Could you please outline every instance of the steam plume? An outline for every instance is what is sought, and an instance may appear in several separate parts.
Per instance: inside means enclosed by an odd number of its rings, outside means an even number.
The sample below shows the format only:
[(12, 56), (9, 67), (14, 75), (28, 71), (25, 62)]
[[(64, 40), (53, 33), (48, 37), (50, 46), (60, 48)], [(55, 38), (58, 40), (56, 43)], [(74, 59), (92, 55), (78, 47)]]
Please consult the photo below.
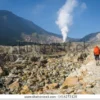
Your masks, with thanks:
[(66, 0), (66, 3), (59, 9), (58, 13), (58, 17), (56, 23), (58, 25), (63, 37), (63, 42), (65, 42), (67, 37), (67, 35), (69, 31), (69, 26), (72, 25), (73, 19), (73, 18), (72, 14), (74, 9), (77, 5), (77, 1), (75, 0)]

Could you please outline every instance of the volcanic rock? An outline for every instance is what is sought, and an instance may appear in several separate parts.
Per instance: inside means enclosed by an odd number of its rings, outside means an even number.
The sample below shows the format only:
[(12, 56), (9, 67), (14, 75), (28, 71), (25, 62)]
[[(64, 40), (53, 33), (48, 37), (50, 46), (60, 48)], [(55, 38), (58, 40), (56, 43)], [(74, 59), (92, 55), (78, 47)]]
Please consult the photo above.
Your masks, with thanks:
[(45, 88), (50, 89), (54, 89), (59, 87), (58, 83), (54, 83), (50, 84), (46, 84), (45, 87)]
[(20, 82), (17, 81), (13, 82), (13, 83), (9, 85), (9, 89), (12, 91), (17, 90), (19, 87), (19, 83)]
[(0, 67), (0, 76), (4, 73), (3, 69)]
[(78, 84), (78, 78), (76, 77), (67, 77), (66, 79), (60, 88), (61, 88), (64, 89), (62, 88), (72, 87)]
[(22, 94), (32, 94), (32, 91), (27, 87), (29, 86), (25, 85), (21, 88), (23, 89), (19, 92)]

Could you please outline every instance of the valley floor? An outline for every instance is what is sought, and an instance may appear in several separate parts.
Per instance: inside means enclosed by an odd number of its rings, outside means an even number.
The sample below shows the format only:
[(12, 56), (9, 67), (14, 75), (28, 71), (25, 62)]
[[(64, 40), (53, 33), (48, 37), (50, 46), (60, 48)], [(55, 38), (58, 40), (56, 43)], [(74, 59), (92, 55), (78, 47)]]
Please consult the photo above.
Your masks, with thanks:
[[(92, 48), (90, 52), (78, 53), (74, 52), (72, 53), (68, 52), (63, 55), (60, 55), (63, 53), (59, 52), (55, 52), (55, 54), (49, 56), (47, 55), (41, 55), (40, 52), (36, 52), (35, 50), (30, 51), (32, 52), (27, 53), (26, 54), (22, 47), (22, 53), (20, 54), (16, 53), (18, 52), (16, 48), (5, 47), (1, 47), (0, 60), (0, 94), (100, 94), (100, 66), (96, 66), (93, 56)], [(5, 52), (4, 54), (4, 50), (6, 50)], [(8, 52), (6, 51), (10, 51), (10, 53)], [(83, 61), (78, 61), (81, 60)]]

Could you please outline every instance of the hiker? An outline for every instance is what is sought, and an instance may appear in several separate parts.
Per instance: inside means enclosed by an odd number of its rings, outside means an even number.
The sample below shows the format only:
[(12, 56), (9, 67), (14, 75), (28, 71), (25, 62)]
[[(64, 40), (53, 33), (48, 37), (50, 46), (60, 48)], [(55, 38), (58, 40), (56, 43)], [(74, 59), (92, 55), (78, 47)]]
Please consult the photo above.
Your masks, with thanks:
[(94, 56), (96, 61), (96, 65), (99, 65), (99, 60), (100, 50), (98, 46), (97, 45), (94, 49)]

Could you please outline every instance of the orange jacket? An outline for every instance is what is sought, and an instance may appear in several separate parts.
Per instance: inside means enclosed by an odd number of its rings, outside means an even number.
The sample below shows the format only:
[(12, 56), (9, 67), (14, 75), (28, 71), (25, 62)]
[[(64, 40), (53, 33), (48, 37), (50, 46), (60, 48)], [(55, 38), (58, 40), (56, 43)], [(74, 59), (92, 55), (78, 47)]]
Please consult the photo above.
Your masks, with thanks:
[(100, 54), (100, 50), (98, 46), (97, 45), (94, 49), (94, 55), (99, 55)]

